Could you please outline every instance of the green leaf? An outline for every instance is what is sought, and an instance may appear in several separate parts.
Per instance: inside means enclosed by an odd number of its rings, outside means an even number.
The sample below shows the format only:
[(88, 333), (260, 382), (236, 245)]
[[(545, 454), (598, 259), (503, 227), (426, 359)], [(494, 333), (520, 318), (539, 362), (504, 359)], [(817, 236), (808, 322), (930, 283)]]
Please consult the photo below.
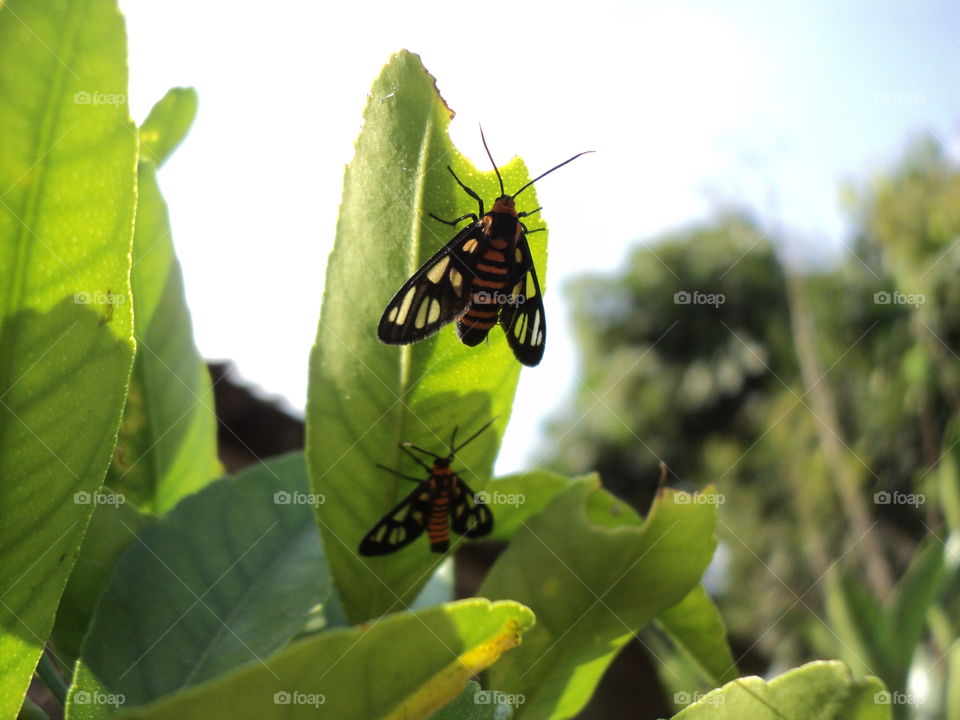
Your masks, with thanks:
[[(51, 638), (55, 645), (58, 661), (71, 668), (80, 653), (83, 638), (93, 617), (95, 605), (122, 553), (142, 529), (153, 521), (153, 517), (139, 512), (132, 505), (118, 504), (101, 504), (97, 506), (80, 549), (79, 555), (60, 602)], [(119, 501), (120, 496), (112, 496)]]
[(670, 489), (661, 490), (645, 523), (600, 487), (595, 476), (576, 481), (558, 495), (518, 533), (491, 570), (478, 593), (492, 599), (510, 597), (530, 607), (537, 614), (538, 624), (525, 638), (522, 646), (489, 672), (485, 686), (526, 698), (516, 711), (516, 718), (565, 718), (574, 716), (586, 703), (615, 654), (644, 624), (688, 595), (698, 582), (715, 549), (716, 505), (690, 502), (691, 495)]
[(510, 540), (530, 518), (542, 511), (555, 495), (574, 481), (564, 475), (542, 470), (530, 471), (491, 479), (483, 493), (483, 499), (493, 508), (495, 515), (495, 527), (488, 539), (495, 540)]
[(133, 356), (129, 277), (135, 198), (136, 134), (127, 110), (126, 40), (123, 23), (113, 0), (48, 1), (10, 0), (0, 7), (0, 218), (0, 581), (0, 717), (13, 717), (21, 705), (29, 679), (53, 624), (57, 604), (74, 563), (114, 446)]
[[(483, 670), (518, 643), (521, 635), (534, 623), (530, 610), (514, 602), (491, 603), (482, 599), (471, 599), (411, 613), (397, 613), (368, 625), (321, 633), (279, 651), (263, 663), (254, 663), (146, 707), (123, 713), (118, 719), (148, 719), (229, 717), (235, 720), (259, 720), (270, 717), (345, 720), (391, 720), (422, 718), (451, 702), (461, 693), (468, 679)], [(411, 641), (416, 640), (416, 652), (411, 652)]]
[(907, 675), (915, 652), (924, 635), (927, 613), (944, 578), (944, 546), (938, 538), (928, 536), (917, 549), (905, 574), (899, 582), (889, 605), (884, 611), (876, 636), (877, 658), (883, 670), (883, 679), (892, 690), (906, 690)]
[(738, 670), (727, 640), (726, 629), (718, 608), (702, 586), (698, 584), (678, 603), (661, 612), (655, 621), (700, 669), (713, 686), (720, 685), (737, 677)]
[(123, 696), (127, 705), (139, 705), (226, 672), (242, 664), (260, 661), (294, 636), (306, 620), (311, 607), (326, 600), (331, 589), (310, 504), (317, 499), (307, 494), (306, 468), (302, 454), (292, 454), (255, 467), (235, 477), (220, 480), (181, 502), (164, 518), (144, 530), (122, 557), (99, 603), (84, 645), (70, 696), (70, 718), (99, 718), (111, 713), (106, 703), (80, 703), (77, 693)]
[(849, 576), (832, 567), (826, 574), (824, 595), (828, 632), (826, 639), (830, 644), (830, 649), (846, 663), (857, 674), (866, 674), (882, 666), (882, 659), (878, 658), (875, 645), (881, 622), (882, 610), (874, 598), (858, 579)]
[(430, 720), (508, 720), (512, 715), (512, 708), (506, 701), (507, 697), (501, 694), (484, 691), (477, 682), (470, 681), (457, 699), (431, 716)]
[[(155, 164), (142, 158), (138, 170), (140, 193), (133, 247), (132, 283), (137, 351), (117, 451), (105, 482), (143, 510), (161, 514), (173, 507), (181, 498), (201, 488), (223, 473), (217, 458), (216, 427), (212, 387), (207, 369), (194, 343), (190, 315), (186, 305), (181, 270), (175, 254), (167, 208), (157, 182)], [(191, 90), (171, 90), (154, 108), (148, 119), (156, 153), (169, 151), (177, 145), (190, 124), (183, 107), (195, 108), (195, 93)]]
[[(329, 261), (317, 338), (311, 357), (307, 421), (307, 454), (313, 488), (329, 499), (316, 513), (331, 567), (349, 618), (355, 623), (407, 605), (441, 557), (429, 551), (426, 539), (388, 557), (360, 559), (356, 549), (366, 531), (412, 489), (410, 484), (375, 468), (378, 463), (409, 472), (422, 472), (396, 446), (407, 440), (437, 452), (445, 451), (454, 427), (460, 426), (462, 439), (495, 416), (495, 426), (462, 451), (456, 468), (474, 491), (481, 491), (492, 469), (500, 436), (507, 423), (520, 368), (498, 327), (490, 332), (490, 342), (471, 349), (458, 342), (453, 327), (446, 327), (431, 339), (405, 347), (383, 345), (377, 338), (377, 325), (384, 307), (403, 283), (429, 256), (449, 241), (455, 231), (426, 216), (430, 212), (449, 219), (478, 209), (447, 172), (448, 165), (490, 205), (500, 190), (493, 172), (480, 173), (453, 147), (447, 135), (450, 113), (417, 56), (403, 51), (393, 57), (371, 89), (355, 156), (345, 175), (344, 192), (334, 249)], [(520, 161), (515, 161), (500, 169), (506, 189), (517, 189), (530, 178)], [(529, 238), (542, 286), (546, 275), (546, 231)], [(521, 197), (524, 210), (538, 207), (532, 188)]]
[(141, 161), (149, 162), (158, 168), (163, 164), (182, 141), (191, 127), (197, 111), (198, 99), (196, 91), (192, 88), (177, 87), (170, 90), (152, 109), (139, 131)]
[(940, 459), (939, 466), (935, 469), (939, 504), (943, 511), (945, 521), (951, 533), (960, 533), (960, 416), (949, 422), (943, 436), (941, 447), (947, 448)]
[(946, 689), (946, 720), (960, 720), (960, 645), (954, 643), (947, 652), (945, 660), (947, 668), (945, 685)]
[[(453, 558), (449, 557), (441, 563), (409, 607), (410, 610), (416, 610), (454, 601), (454, 577)], [(309, 619), (298, 637), (302, 637), (331, 628), (350, 626), (343, 610), (342, 604), (336, 592), (332, 592), (327, 602), (322, 606), (311, 611)]]
[(677, 720), (782, 720), (786, 718), (801, 720), (890, 720), (889, 694), (877, 678), (856, 679), (847, 666), (837, 661), (816, 661), (791, 670), (767, 682), (758, 677), (745, 677), (734, 681), (708, 694), (673, 717)]

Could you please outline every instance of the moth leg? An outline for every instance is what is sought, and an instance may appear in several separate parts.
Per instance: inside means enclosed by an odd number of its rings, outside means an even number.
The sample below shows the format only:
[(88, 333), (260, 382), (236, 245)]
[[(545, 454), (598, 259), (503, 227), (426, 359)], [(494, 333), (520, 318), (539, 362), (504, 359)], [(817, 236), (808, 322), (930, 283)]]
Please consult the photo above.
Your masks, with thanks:
[(393, 469), (383, 465), (377, 463), (376, 467), (387, 471), (396, 476), (419, 484), (423, 482), (423, 478), (417, 478), (403, 474)]
[(469, 218), (474, 222), (477, 222), (478, 218), (474, 213), (467, 213), (453, 220), (445, 220), (432, 213), (427, 213), (430, 217), (444, 224), (454, 227), (462, 221)]

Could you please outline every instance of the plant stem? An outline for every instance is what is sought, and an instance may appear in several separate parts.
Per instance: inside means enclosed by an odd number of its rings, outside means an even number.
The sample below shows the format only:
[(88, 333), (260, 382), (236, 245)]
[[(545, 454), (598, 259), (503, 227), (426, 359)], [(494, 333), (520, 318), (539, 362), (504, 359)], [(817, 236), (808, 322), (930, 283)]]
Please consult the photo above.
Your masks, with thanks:
[(18, 720), (49, 720), (49, 716), (45, 713), (43, 709), (28, 697), (26, 697), (19, 713)]
[(889, 596), (893, 586), (892, 576), (877, 536), (872, 530), (871, 514), (863, 498), (859, 474), (853, 468), (849, 457), (852, 453), (842, 439), (837, 409), (833, 397), (827, 387), (816, 351), (814, 322), (807, 303), (802, 280), (785, 267), (790, 314), (794, 341), (804, 387), (811, 397), (811, 411), (816, 420), (825, 457), (832, 470), (842, 509), (856, 537), (866, 566), (866, 576), (875, 596), (882, 601)]
[(65, 706), (67, 693), (67, 688), (62, 677), (56, 669), (52, 661), (46, 651), (41, 656), (37, 669), (37, 673), (47, 687), (62, 706)]

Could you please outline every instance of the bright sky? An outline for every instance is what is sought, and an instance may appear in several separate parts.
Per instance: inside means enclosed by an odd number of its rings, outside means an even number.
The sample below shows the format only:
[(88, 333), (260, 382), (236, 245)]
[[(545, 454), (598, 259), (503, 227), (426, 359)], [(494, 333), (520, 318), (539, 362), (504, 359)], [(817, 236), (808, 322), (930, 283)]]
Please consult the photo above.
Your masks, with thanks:
[(554, 3), (242, 2), (121, 0), (130, 38), (130, 107), (138, 123), (170, 86), (193, 85), (200, 94), (200, 110), (193, 131), (161, 173), (200, 351), (208, 358), (233, 360), (242, 376), (297, 408), (305, 406), (308, 354), (316, 332), (327, 257), (332, 247), (345, 163), (350, 162), (369, 86), (392, 52), (404, 47), (420, 54), (456, 115), (451, 131), (455, 143), (483, 169), (487, 166), (476, 128), (481, 121), (499, 163), (519, 153), (535, 174), (585, 148), (597, 151), (539, 183), (538, 194), (551, 229), (545, 306), (551, 332), (543, 364), (523, 371), (514, 413), (497, 468), (500, 473), (530, 467), (542, 440), (538, 426), (578, 383), (563, 287), (584, 270), (613, 270), (633, 243), (707, 216), (722, 202), (751, 207), (771, 226), (784, 226), (805, 256), (829, 257), (843, 250), (846, 238), (837, 187), (844, 178), (865, 179), (899, 155), (908, 140), (923, 130), (935, 134), (960, 158), (960, 5), (949, 0), (808, 2), (731, 1)]

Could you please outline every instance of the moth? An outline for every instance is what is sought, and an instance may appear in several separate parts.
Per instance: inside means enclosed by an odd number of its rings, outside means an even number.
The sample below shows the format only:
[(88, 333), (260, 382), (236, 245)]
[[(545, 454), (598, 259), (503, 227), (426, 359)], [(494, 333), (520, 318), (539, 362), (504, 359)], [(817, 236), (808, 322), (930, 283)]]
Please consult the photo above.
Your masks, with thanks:
[(483, 145), (499, 180), (500, 194), (489, 212), (485, 212), (483, 200), (459, 178), (448, 165), (448, 170), (460, 187), (478, 203), (478, 213), (468, 213), (453, 220), (444, 220), (430, 212), (430, 217), (453, 228), (466, 219), (471, 221), (406, 281), (385, 308), (378, 327), (378, 337), (383, 343), (399, 345), (414, 343), (430, 336), (455, 319), (459, 339), (467, 346), (477, 346), (499, 321), (516, 358), (524, 365), (537, 366), (544, 355), (546, 326), (540, 285), (526, 236), (541, 229), (528, 230), (522, 219), (538, 212), (541, 207), (524, 213), (516, 209), (516, 198), (535, 182), (586, 153), (580, 153), (536, 177), (511, 195), (505, 193), (503, 181), (481, 131)]
[[(457, 426), (453, 430), (448, 455), (441, 456), (410, 443), (401, 444), (400, 448), (428, 473), (427, 479), (413, 477), (381, 465), (377, 466), (399, 477), (417, 483), (417, 487), (373, 526), (360, 542), (359, 553), (365, 557), (390, 554), (410, 544), (426, 530), (432, 552), (443, 553), (449, 549), (451, 529), (458, 534), (472, 539), (488, 535), (493, 529), (494, 518), (490, 509), (450, 467), (456, 454), (492, 424), (491, 420), (460, 445), (456, 446)], [(427, 465), (414, 451), (432, 458), (432, 464)]]

